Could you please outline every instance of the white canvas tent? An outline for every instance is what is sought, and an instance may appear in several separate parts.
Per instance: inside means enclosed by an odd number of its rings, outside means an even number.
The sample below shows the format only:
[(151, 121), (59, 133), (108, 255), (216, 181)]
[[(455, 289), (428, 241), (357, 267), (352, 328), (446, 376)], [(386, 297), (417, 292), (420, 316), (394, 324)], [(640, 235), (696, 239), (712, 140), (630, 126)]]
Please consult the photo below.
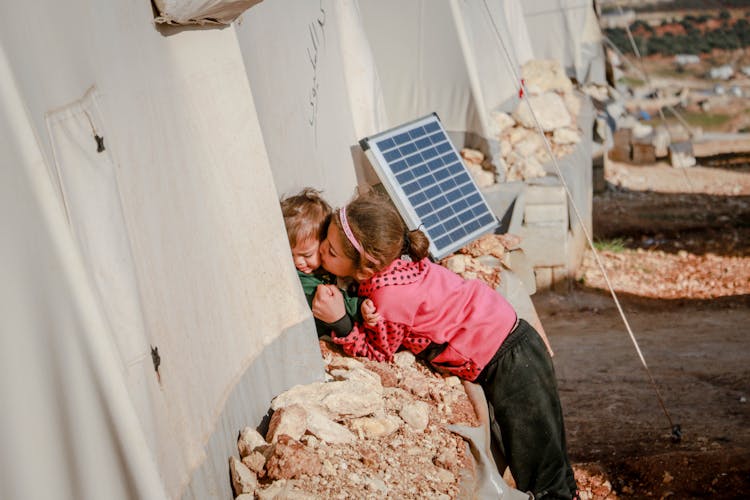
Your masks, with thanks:
[(292, 194), (307, 186), (322, 189), (327, 200), (335, 206), (346, 203), (352, 196), (359, 182), (379, 182), (359, 150), (358, 139), (388, 128), (379, 80), (362, 27), (357, 6), (353, 1), (302, 2), (298, 0), (275, 0), (262, 3), (245, 13), (236, 28), (238, 40), (257, 107), (258, 114), (279, 195)]
[(605, 57), (600, 29), (594, 8), (593, 0), (526, 0), (522, 3), (523, 11), (531, 38), (535, 59), (556, 59), (566, 70), (569, 77), (575, 77), (580, 84), (592, 82), (606, 85), (605, 64)]
[(2, 383), (0, 497), (5, 498), (112, 498), (226, 498), (232, 495), (226, 467), (240, 427), (261, 421), (273, 396), (295, 384), (319, 380), (323, 373), (311, 316), (293, 271), (270, 167), (234, 29), (154, 28), (151, 4), (117, 1), (98, 4), (75, 0), (68, 2), (4, 3), (0, 9), (0, 194), (4, 237), (0, 246), (2, 313), (0, 317), (0, 376)]

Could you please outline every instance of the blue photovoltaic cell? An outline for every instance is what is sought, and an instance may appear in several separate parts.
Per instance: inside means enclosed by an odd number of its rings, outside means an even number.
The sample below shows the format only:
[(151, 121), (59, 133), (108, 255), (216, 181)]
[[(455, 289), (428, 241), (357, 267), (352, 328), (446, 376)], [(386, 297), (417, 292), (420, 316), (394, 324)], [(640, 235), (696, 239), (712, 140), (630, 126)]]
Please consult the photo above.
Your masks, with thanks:
[(365, 139), (361, 142), (388, 192), (409, 226), (422, 228), (431, 240), (430, 252), (434, 258), (441, 258), (463, 246), (479, 236), (497, 227), (497, 220), (481, 194), (436, 116), (432, 114), (426, 117)]

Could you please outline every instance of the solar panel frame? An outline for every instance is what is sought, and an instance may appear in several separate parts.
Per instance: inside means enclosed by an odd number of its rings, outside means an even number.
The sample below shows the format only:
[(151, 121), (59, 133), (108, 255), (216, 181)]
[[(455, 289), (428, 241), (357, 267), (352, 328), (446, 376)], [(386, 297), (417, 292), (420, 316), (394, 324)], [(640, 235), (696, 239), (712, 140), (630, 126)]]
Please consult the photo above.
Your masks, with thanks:
[(360, 144), (390, 197), (410, 230), (421, 228), (430, 240), (429, 254), (435, 259), (440, 259), (454, 252), (479, 237), (494, 230), (499, 226), (499, 222), (465, 165), (460, 155), (446, 133), (436, 113), (425, 116), (377, 134), (361, 139)]

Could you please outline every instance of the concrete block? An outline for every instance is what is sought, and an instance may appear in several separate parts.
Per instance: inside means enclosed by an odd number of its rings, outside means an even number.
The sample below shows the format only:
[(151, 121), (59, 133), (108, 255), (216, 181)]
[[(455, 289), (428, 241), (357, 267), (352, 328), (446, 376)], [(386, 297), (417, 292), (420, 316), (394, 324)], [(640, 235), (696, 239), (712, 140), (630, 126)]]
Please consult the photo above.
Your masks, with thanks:
[(569, 232), (566, 225), (559, 223), (554, 224), (540, 224), (526, 225), (522, 226), (520, 233), (522, 240), (521, 246), (530, 264), (535, 268), (541, 266), (565, 266), (568, 260)]
[(536, 286), (537, 290), (547, 290), (551, 289), (552, 285), (552, 267), (535, 267), (534, 270), (536, 281)]
[(568, 246), (568, 255), (567, 272), (570, 277), (574, 277), (576, 274), (582, 262), (585, 251), (588, 249), (589, 245), (584, 230), (580, 225), (575, 225), (569, 233)]
[(548, 181), (544, 184), (528, 184), (525, 189), (526, 205), (539, 204), (560, 203), (565, 204), (567, 200), (566, 192), (559, 179), (555, 177), (545, 177), (545, 179), (552, 179), (554, 183)]
[(558, 293), (568, 293), (570, 290), (570, 281), (568, 273), (566, 266), (556, 266), (551, 268), (551, 279), (552, 283), (551, 285), (553, 290)]
[(495, 215), (501, 222), (500, 232), (506, 232), (516, 234), (518, 233), (523, 222), (523, 217), (525, 202), (524, 188), (525, 186), (523, 181), (516, 181), (512, 182), (495, 184), (481, 190), (485, 199)]
[(547, 223), (552, 223), (559, 222), (567, 227), (568, 221), (568, 208), (566, 203), (558, 204), (542, 204), (526, 205), (524, 216), (524, 221), (526, 224)]

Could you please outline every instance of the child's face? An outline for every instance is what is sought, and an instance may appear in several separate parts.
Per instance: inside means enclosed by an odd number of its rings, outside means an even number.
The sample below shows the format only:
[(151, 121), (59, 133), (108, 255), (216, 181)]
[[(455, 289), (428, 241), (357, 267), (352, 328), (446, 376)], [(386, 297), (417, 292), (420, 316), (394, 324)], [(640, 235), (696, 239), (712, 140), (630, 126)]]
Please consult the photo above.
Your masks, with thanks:
[(353, 260), (347, 257), (343, 252), (343, 238), (345, 237), (335, 224), (331, 223), (329, 226), (326, 239), (320, 244), (320, 254), (323, 267), (329, 272), (340, 277), (355, 277), (355, 266)]
[(296, 268), (300, 271), (306, 274), (310, 274), (321, 266), (320, 250), (320, 243), (317, 239), (313, 238), (297, 242), (297, 243), (292, 249), (293, 260)]

